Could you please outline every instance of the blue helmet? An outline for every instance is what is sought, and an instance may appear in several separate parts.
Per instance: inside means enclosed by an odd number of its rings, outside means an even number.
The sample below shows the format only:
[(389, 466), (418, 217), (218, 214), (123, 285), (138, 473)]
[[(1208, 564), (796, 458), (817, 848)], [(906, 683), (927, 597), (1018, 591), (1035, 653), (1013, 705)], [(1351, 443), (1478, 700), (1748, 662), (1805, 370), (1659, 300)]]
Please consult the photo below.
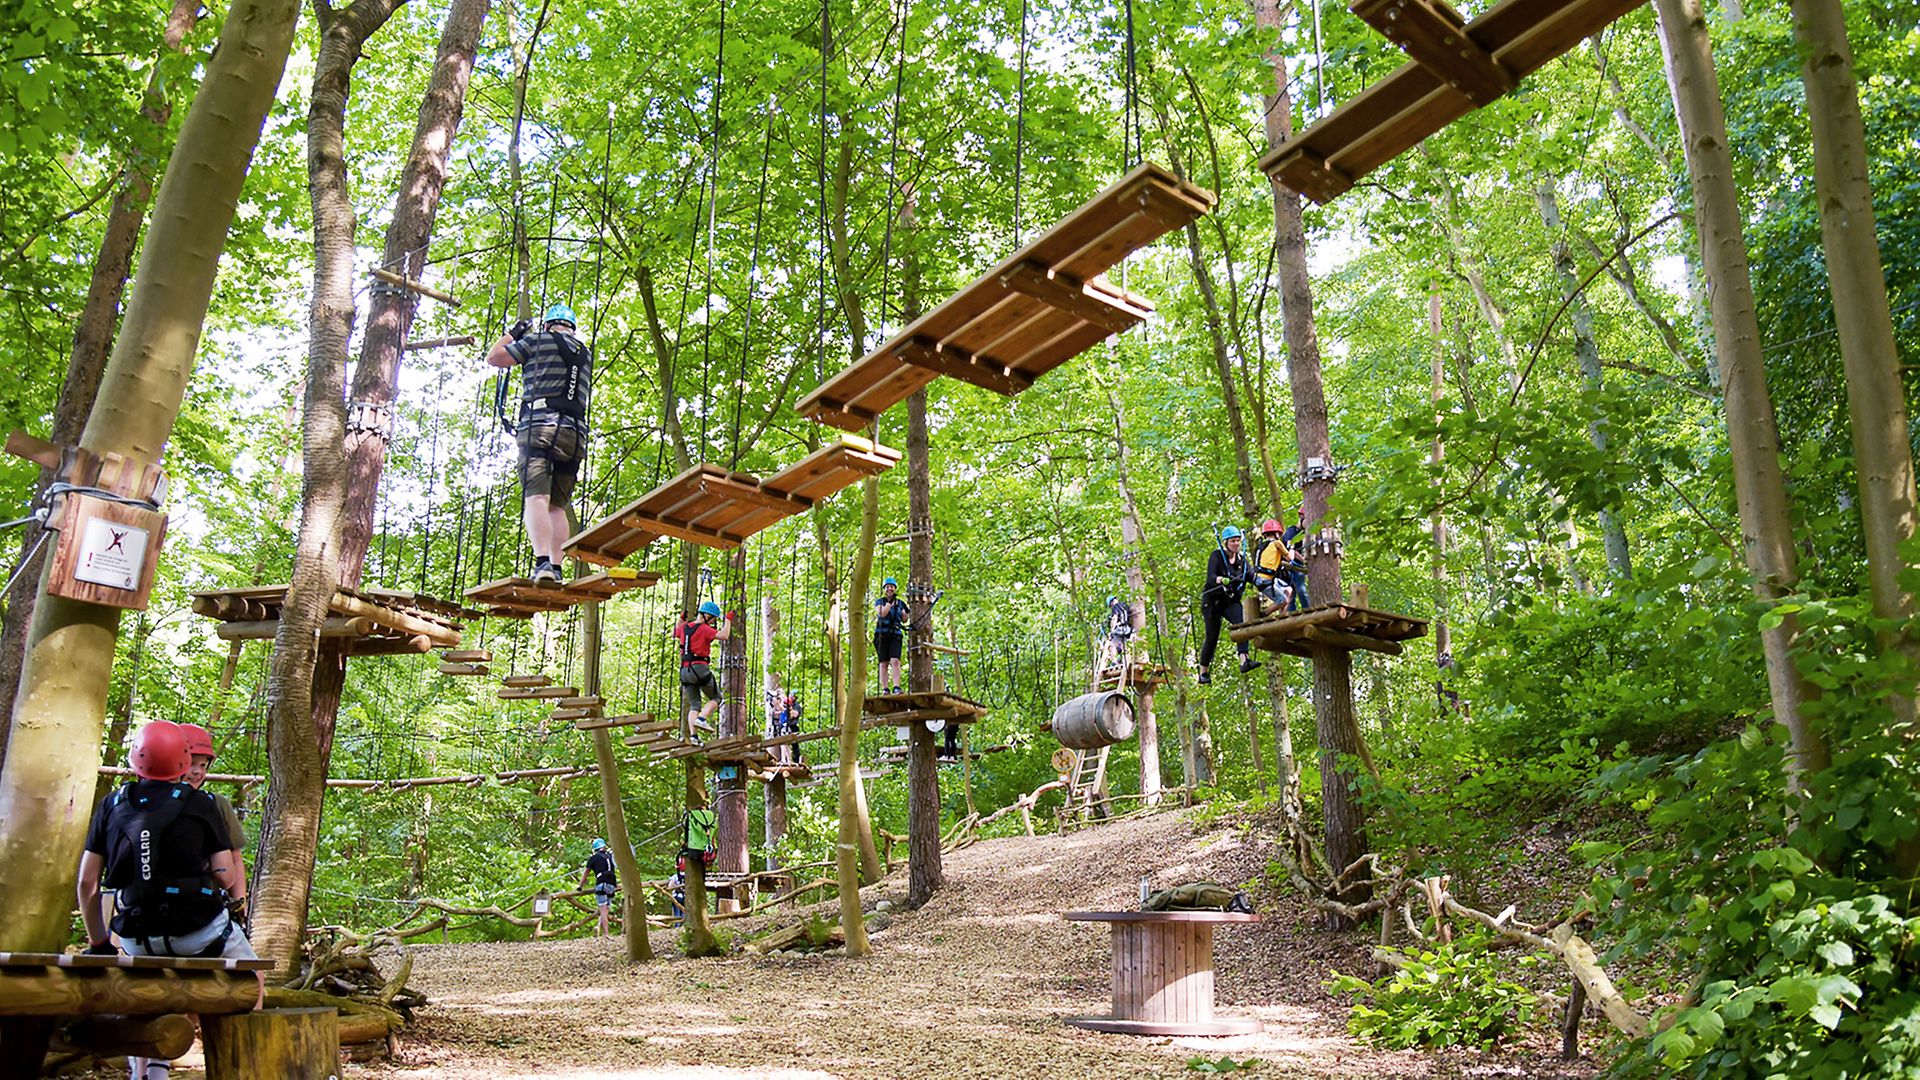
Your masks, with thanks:
[(701, 615), (711, 616), (717, 618), (722, 616), (722, 611), (718, 604), (712, 601), (703, 601), (699, 606), (698, 610)]
[(555, 303), (546, 310), (543, 321), (547, 323), (564, 323), (571, 327), (577, 327), (577, 321), (574, 310), (566, 303)]
[(890, 576), (883, 579), (883, 587), (889, 586), (898, 587), (897, 580)]
[(597, 851), (605, 849), (607, 845), (605, 840), (601, 838), (594, 838), (591, 844), (592, 850)]
[(1222, 529), (1220, 535), (1221, 542), (1232, 539), (1243, 538), (1243, 533), (1238, 527), (1229, 525)]

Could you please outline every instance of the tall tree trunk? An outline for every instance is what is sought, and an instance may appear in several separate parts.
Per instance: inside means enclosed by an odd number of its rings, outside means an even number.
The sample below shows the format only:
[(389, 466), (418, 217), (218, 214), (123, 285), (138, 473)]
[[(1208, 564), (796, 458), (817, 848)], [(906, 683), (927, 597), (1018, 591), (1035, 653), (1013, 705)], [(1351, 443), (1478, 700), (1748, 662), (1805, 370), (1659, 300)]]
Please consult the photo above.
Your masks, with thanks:
[[(1277, 258), (1297, 443), (1303, 478), (1302, 506), (1304, 513), (1310, 598), (1319, 603), (1337, 602), (1342, 596), (1340, 549), (1322, 530), (1335, 482), (1299, 195), (1275, 180), (1272, 184), (1275, 204)], [(1367, 852), (1366, 811), (1341, 757), (1366, 755), (1351, 700), (1351, 653), (1317, 646), (1312, 651), (1317, 738), (1319, 745), (1328, 861), (1337, 873)], [(1256, 26), (1273, 35), (1268, 58), (1273, 67), (1273, 92), (1265, 96), (1264, 125), (1270, 149), (1292, 137), (1291, 105), (1284, 60), (1277, 40), (1283, 21), (1277, 0), (1254, 0)], [(1343, 897), (1349, 902), (1364, 899), (1368, 890), (1358, 886)], [(1336, 929), (1348, 921), (1335, 918)]]
[(270, 776), (253, 887), (253, 945), (285, 975), (298, 963), (324, 803), (328, 736), (316, 728), (313, 708), (323, 679), (317, 669), (344, 672), (345, 642), (323, 643), (318, 633), (341, 577), (340, 531), (347, 483), (342, 444), (346, 430), (345, 375), (355, 313), (353, 294), (355, 219), (348, 184), (344, 127), (353, 70), (369, 37), (389, 19), (399, 0), (360, 0), (339, 11), (322, 0), (315, 5), (320, 37), (307, 123), (308, 186), (314, 221), (315, 260), (303, 430), (304, 479), (301, 523), (289, 586), (269, 662), (268, 755)]
[[(230, 7), (201, 89), (189, 109), (155, 202), (155, 211), (120, 331), (79, 442), (95, 454), (119, 453), (137, 463), (157, 463), (181, 407), (221, 256), (254, 148), (286, 61), (300, 7), (291, 0), (239, 0)], [(93, 792), (120, 611), (41, 594), (28, 638), (6, 762), (0, 770), (0, 895), (7, 897), (8, 917), (0, 927), (0, 950), (57, 951), (66, 939), (72, 905), (72, 876), (92, 808), (81, 803)]]
[[(1898, 580), (1906, 566), (1899, 549), (1914, 533), (1916, 494), (1909, 425), (1877, 234), (1864, 129), (1844, 10), (1838, 0), (1793, 0), (1794, 35), (1802, 47), (1802, 73), (1811, 118), (1816, 186), (1827, 269), (1846, 382), (1870, 589), (1876, 617), (1902, 624), (1914, 615), (1914, 597)], [(1913, 650), (1913, 643), (1900, 629), (1882, 631), (1881, 648)], [(1912, 694), (1893, 698), (1898, 722), (1910, 726), (1915, 718)]]
[[(1569, 303), (1577, 363), (1587, 387), (1597, 400), (1604, 388), (1600, 353), (1594, 334), (1592, 309), (1580, 287), (1579, 276), (1566, 237), (1566, 230), (1559, 213), (1555, 178), (1542, 178), (1536, 189), (1536, 199), (1543, 223), (1551, 239), (1551, 254), (1564, 299)], [(1618, 580), (1631, 578), (1631, 560), (1626, 536), (1616, 509), (1604, 508), (1597, 513), (1609, 570)], [(1596, 450), (1605, 453), (1608, 443), (1605, 429), (1597, 421), (1589, 425), (1589, 440)]]
[[(935, 689), (935, 669), (931, 644), (933, 637), (933, 552), (934, 524), (931, 503), (930, 456), (926, 393), (924, 388), (910, 396), (907, 443), (909, 511), (908, 630), (906, 636), (909, 689), (927, 693)], [(945, 884), (941, 847), (941, 793), (934, 734), (923, 723), (911, 725), (909, 741), (909, 910), (923, 906)], [(903, 202), (896, 234), (902, 249), (902, 324), (910, 323), (921, 315), (920, 268), (915, 242), (915, 209), (911, 192)]]
[[(276, 639), (269, 684), (269, 759), (274, 765), (262, 827), (255, 924), (262, 955), (290, 965), (304, 930), (327, 769), (346, 670), (345, 643), (316, 647), (312, 635), (337, 586), (358, 588), (371, 538), (380, 475), (392, 429), (399, 360), (417, 300), (406, 291), (374, 291), (348, 406), (343, 384), (354, 313), (352, 298), (353, 220), (345, 186), (344, 111), (352, 63), (364, 42), (397, 7), (400, 0), (359, 0), (333, 19), (349, 24), (367, 21), (337, 77), (340, 85), (326, 88), (328, 115), (321, 123), (333, 147), (310, 149), (316, 217), (316, 279), (308, 376), (303, 515), (291, 586)], [(489, 0), (455, 0), (447, 15), (386, 234), (384, 264), (414, 279), (421, 276)], [(321, 109), (323, 68), (316, 67), (313, 113)], [(312, 758), (293, 743), (312, 743)], [(333, 37), (323, 34), (322, 60)], [(284, 808), (298, 820), (280, 821)], [(316, 144), (310, 115), (309, 148)]]
[(838, 827), (836, 864), (840, 917), (847, 956), (864, 956), (871, 953), (859, 891), (861, 883), (878, 878), (877, 854), (872, 874), (865, 865), (867, 851), (872, 845), (870, 830), (864, 830), (866, 811), (858, 753), (866, 672), (867, 601), (879, 511), (878, 479), (869, 475), (863, 482), (863, 506), (860, 537), (848, 583), (847, 669), (843, 693), (838, 702)]
[[(605, 815), (606, 838), (622, 884), (622, 920), (629, 962), (647, 962), (653, 959), (647, 920), (647, 895), (626, 822), (617, 761), (608, 728), (594, 729), (592, 738)], [(603, 637), (601, 605), (597, 602), (582, 606), (583, 695), (597, 696), (603, 693), (602, 664)]]
[[(1435, 613), (1432, 626), (1436, 663), (1436, 697), (1442, 717), (1446, 714), (1447, 691), (1442, 681), (1452, 665), (1447, 549), (1449, 536), (1444, 510), (1436, 505), (1431, 518), (1432, 555), (1431, 574)], [(1442, 482), (1441, 473), (1444, 463), (1444, 442), (1437, 429), (1442, 419), (1445, 384), (1445, 354), (1442, 298), (1437, 286), (1430, 289), (1428, 303), (1428, 327), (1431, 340), (1431, 397), (1436, 427), (1430, 460), (1435, 472), (1434, 485), (1437, 491)]]
[[(76, 324), (69, 362), (46, 438), (61, 446), (76, 442), (95, 400), (118, 323), (119, 305), (133, 262), (158, 168), (164, 156), (171, 110), (162, 73), (166, 65), (156, 64), (146, 89), (140, 115), (155, 127), (162, 150), (156, 158), (133, 150), (123, 171), (123, 182), (112, 203), (91, 274), (88, 292)], [(36, 579), (24, 573), (13, 579), (0, 620), (0, 764), (4, 763), (14, 699), (18, 689), (26, 641), (38, 595)], [(198, 17), (198, 0), (176, 0), (162, 36), (167, 51), (180, 52)], [(38, 521), (28, 520), (21, 530), (22, 562), (47, 533)], [(42, 468), (35, 484), (36, 502), (56, 478), (53, 470)]]
[[(1654, 0), (1667, 77), (1675, 105), (1692, 192), (1711, 309), (1714, 342), (1725, 403), (1735, 491), (1747, 562), (1756, 596), (1766, 603), (1791, 594), (1799, 580), (1788, 501), (1779, 461), (1779, 438), (1766, 382), (1739, 205), (1718, 78), (1700, 0)], [(1771, 630), (1760, 630), (1775, 720), (1789, 731), (1788, 788), (1795, 797), (1805, 792), (1808, 778), (1830, 764), (1825, 740), (1803, 713), (1803, 702), (1815, 692), (1796, 670), (1792, 657), (1801, 635), (1797, 617), (1789, 613)]]
[(1220, 380), (1223, 399), (1228, 415), (1230, 436), (1235, 456), (1237, 488), (1243, 513), (1252, 520), (1261, 517), (1253, 480), (1253, 467), (1248, 451), (1248, 439), (1223, 318), (1210, 271), (1205, 262), (1196, 225), (1190, 221), (1185, 228), (1190, 261), (1203, 301), (1216, 373)]
[[(726, 602), (736, 625), (722, 647), (720, 680), (724, 701), (718, 715), (717, 737), (722, 739), (748, 734), (747, 681), (747, 634), (739, 623), (746, 610), (746, 546), (734, 548), (729, 559), (730, 582)], [(750, 871), (748, 852), (750, 843), (745, 764), (735, 763), (730, 777), (721, 767), (714, 780), (717, 821), (717, 852), (715, 866), (720, 872), (740, 874)]]
[[(1112, 387), (1106, 387), (1106, 394), (1113, 417), (1115, 444), (1117, 484), (1122, 509), (1121, 528), (1124, 566), (1132, 624), (1136, 634), (1143, 635), (1146, 628), (1146, 578), (1143, 565), (1145, 542), (1138, 504), (1133, 492), (1129, 472), (1123, 408)], [(1146, 805), (1158, 805), (1162, 786), (1158, 728), (1152, 712), (1154, 689), (1146, 688), (1139, 692), (1135, 734), (1140, 763), (1140, 792)], [(1120, 658), (1123, 667), (1145, 651), (1130, 642), (1128, 654)]]

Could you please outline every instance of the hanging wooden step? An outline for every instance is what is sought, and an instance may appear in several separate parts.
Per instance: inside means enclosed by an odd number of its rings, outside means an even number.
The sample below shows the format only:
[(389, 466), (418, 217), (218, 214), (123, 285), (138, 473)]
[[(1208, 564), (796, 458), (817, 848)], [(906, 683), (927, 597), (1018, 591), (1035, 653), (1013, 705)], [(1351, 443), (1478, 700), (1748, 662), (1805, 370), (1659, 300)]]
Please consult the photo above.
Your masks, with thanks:
[(800, 416), (849, 431), (860, 431), (891, 407), (945, 374), (1009, 396), (1023, 391), (1045, 373), (1145, 319), (1153, 310), (1152, 302), (1117, 287), (1100, 276), (1131, 253), (1192, 222), (1212, 208), (1215, 196), (1148, 162), (1136, 168), (998, 266), (807, 395), (795, 407)]
[(553, 682), (549, 676), (542, 674), (529, 674), (527, 675), (512, 675), (504, 677), (501, 681), (502, 687), (513, 688), (533, 688), (549, 686)]
[(486, 664), (476, 663), (456, 663), (444, 662), (438, 665), (438, 671), (442, 674), (460, 676), (488, 676), (491, 670)]
[(561, 699), (556, 702), (558, 708), (591, 708), (598, 709), (604, 705), (604, 699), (597, 695), (585, 695)]
[(516, 577), (495, 580), (465, 591), (465, 596), (491, 616), (527, 619), (541, 613), (561, 611), (582, 604), (607, 600), (626, 591), (653, 586), (660, 579), (657, 573), (613, 567), (605, 572), (584, 576), (555, 587), (539, 587), (530, 578)]
[(1277, 614), (1259, 622), (1246, 623), (1231, 630), (1229, 636), (1235, 642), (1247, 641), (1267, 650), (1299, 656), (1310, 656), (1316, 647), (1348, 651), (1361, 650), (1399, 656), (1403, 650), (1401, 642), (1423, 636), (1427, 631), (1427, 620), (1341, 603), (1316, 606), (1300, 612)]
[(736, 548), (749, 537), (866, 477), (888, 470), (902, 458), (900, 453), (859, 438), (843, 438), (764, 480), (706, 463), (691, 467), (567, 540), (565, 553), (597, 565), (612, 566), (664, 536), (719, 549)]
[(492, 650), (485, 649), (472, 649), (470, 650), (449, 650), (441, 654), (442, 660), (451, 663), (475, 663), (482, 664), (490, 662), (493, 658)]
[(1266, 174), (1317, 203), (1325, 203), (1352, 188), (1362, 178), (1466, 114), (1498, 97), (1515, 83), (1640, 6), (1645, 0), (1502, 0), (1468, 23), (1442, 0), (1358, 0), (1353, 9), (1403, 48), (1413, 58), (1262, 158), (1258, 165)]
[(551, 700), (572, 696), (578, 693), (577, 689), (570, 687), (545, 686), (547, 687), (515, 688), (503, 688), (496, 693), (498, 700)]
[[(655, 727), (654, 713), (649, 712), (620, 715), (592, 719), (576, 724), (576, 730), (589, 731), (622, 727), (634, 727), (638, 732)], [(660, 722), (659, 726), (669, 728), (676, 726), (669, 722)]]
[(600, 710), (596, 707), (584, 707), (582, 708), (561, 708), (553, 710), (549, 715), (549, 719), (556, 722), (564, 722), (595, 718), (599, 715)]

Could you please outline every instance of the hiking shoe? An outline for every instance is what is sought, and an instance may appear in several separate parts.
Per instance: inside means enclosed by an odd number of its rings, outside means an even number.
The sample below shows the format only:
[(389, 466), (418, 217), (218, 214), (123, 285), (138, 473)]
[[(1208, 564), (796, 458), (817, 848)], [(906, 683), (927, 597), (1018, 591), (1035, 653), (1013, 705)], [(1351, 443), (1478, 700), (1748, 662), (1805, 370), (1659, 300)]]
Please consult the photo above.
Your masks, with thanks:
[(559, 587), (561, 583), (561, 576), (558, 570), (551, 561), (544, 557), (539, 557), (535, 562), (532, 577), (534, 584), (538, 587)]
[(1197, 680), (1198, 685), (1211, 685), (1211, 678), (1209, 670), (1202, 668), (1198, 675)]
[(1263, 666), (1259, 661), (1253, 660), (1250, 656), (1242, 660), (1239, 670), (1243, 674), (1250, 672)]

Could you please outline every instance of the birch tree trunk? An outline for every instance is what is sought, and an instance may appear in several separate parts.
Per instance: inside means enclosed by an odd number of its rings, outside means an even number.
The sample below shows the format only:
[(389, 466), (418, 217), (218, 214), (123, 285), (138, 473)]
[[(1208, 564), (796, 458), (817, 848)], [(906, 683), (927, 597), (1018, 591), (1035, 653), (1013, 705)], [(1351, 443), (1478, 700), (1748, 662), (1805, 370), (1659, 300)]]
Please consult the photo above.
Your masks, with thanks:
[[(1146, 607), (1147, 585), (1144, 570), (1144, 531), (1130, 478), (1123, 409), (1117, 396), (1109, 386), (1106, 393), (1113, 416), (1118, 491), (1122, 510), (1121, 528), (1124, 566), (1131, 619), (1137, 636), (1146, 630)], [(1162, 786), (1158, 727), (1152, 711), (1154, 691), (1151, 687), (1139, 691), (1135, 734), (1140, 763), (1140, 792), (1146, 806), (1158, 805)], [(1120, 658), (1123, 668), (1145, 650), (1130, 642), (1128, 653)]]
[[(619, 771), (609, 729), (599, 727), (591, 733), (604, 807), (606, 836), (622, 884), (622, 920), (629, 963), (652, 961), (653, 957), (647, 921), (647, 896), (640, 867), (634, 853), (625, 818)], [(597, 697), (603, 690), (602, 669), (603, 631), (601, 605), (597, 601), (583, 605), (581, 642), (583, 655), (582, 694)]]
[[(1604, 388), (1601, 359), (1594, 333), (1592, 308), (1580, 290), (1579, 277), (1566, 237), (1566, 231), (1559, 212), (1555, 179), (1549, 177), (1542, 180), (1536, 189), (1536, 199), (1543, 223), (1551, 239), (1551, 254), (1563, 298), (1569, 302), (1577, 365), (1588, 388), (1597, 398)], [(1631, 559), (1626, 536), (1616, 509), (1603, 508), (1597, 513), (1609, 570), (1617, 580), (1626, 580), (1632, 575)], [(1605, 429), (1597, 421), (1589, 425), (1589, 440), (1596, 450), (1605, 453), (1608, 443)]]
[[(160, 189), (124, 318), (80, 442), (94, 454), (119, 453), (137, 462), (158, 462), (183, 401), (224, 245), (260, 130), (284, 69), (300, 7), (292, 0), (239, 0), (230, 7), (201, 89), (189, 109)], [(72, 876), (92, 808), (83, 803), (93, 791), (120, 611), (43, 595), (30, 628), (5, 765), (0, 768), (0, 895), (7, 897), (8, 917), (0, 926), (0, 950), (57, 951), (67, 938), (72, 901)]]
[(860, 537), (848, 583), (847, 668), (844, 691), (838, 702), (838, 828), (836, 854), (839, 908), (846, 953), (849, 958), (871, 954), (859, 890), (862, 881), (878, 878), (877, 855), (871, 876), (863, 864), (872, 845), (870, 830), (866, 830), (866, 807), (860, 776), (858, 750), (866, 672), (867, 601), (879, 511), (878, 479), (869, 475), (863, 482), (863, 507)]
[[(1779, 440), (1764, 370), (1742, 224), (1718, 79), (1700, 0), (1654, 0), (1666, 72), (1675, 105), (1692, 192), (1711, 309), (1715, 350), (1725, 404), (1734, 484), (1746, 558), (1756, 596), (1765, 603), (1791, 594), (1799, 581), (1789, 507), (1779, 460)], [(1791, 658), (1801, 636), (1797, 617), (1788, 613), (1773, 629), (1761, 631), (1774, 718), (1789, 730), (1788, 789), (1796, 798), (1806, 791), (1808, 777), (1825, 769), (1830, 759), (1824, 738), (1804, 715), (1802, 704), (1815, 690), (1800, 677)]]
[[(1800, 42), (1814, 149), (1814, 169), (1826, 264), (1845, 375), (1869, 580), (1876, 617), (1904, 622), (1914, 614), (1914, 597), (1898, 580), (1906, 566), (1899, 549), (1914, 533), (1916, 493), (1908, 417), (1877, 235), (1864, 128), (1844, 10), (1838, 0), (1793, 0), (1794, 37)], [(1916, 717), (1911, 693), (1893, 699), (1897, 721), (1910, 726)], [(1913, 643), (1898, 629), (1882, 632), (1881, 648), (1913, 650)]]

